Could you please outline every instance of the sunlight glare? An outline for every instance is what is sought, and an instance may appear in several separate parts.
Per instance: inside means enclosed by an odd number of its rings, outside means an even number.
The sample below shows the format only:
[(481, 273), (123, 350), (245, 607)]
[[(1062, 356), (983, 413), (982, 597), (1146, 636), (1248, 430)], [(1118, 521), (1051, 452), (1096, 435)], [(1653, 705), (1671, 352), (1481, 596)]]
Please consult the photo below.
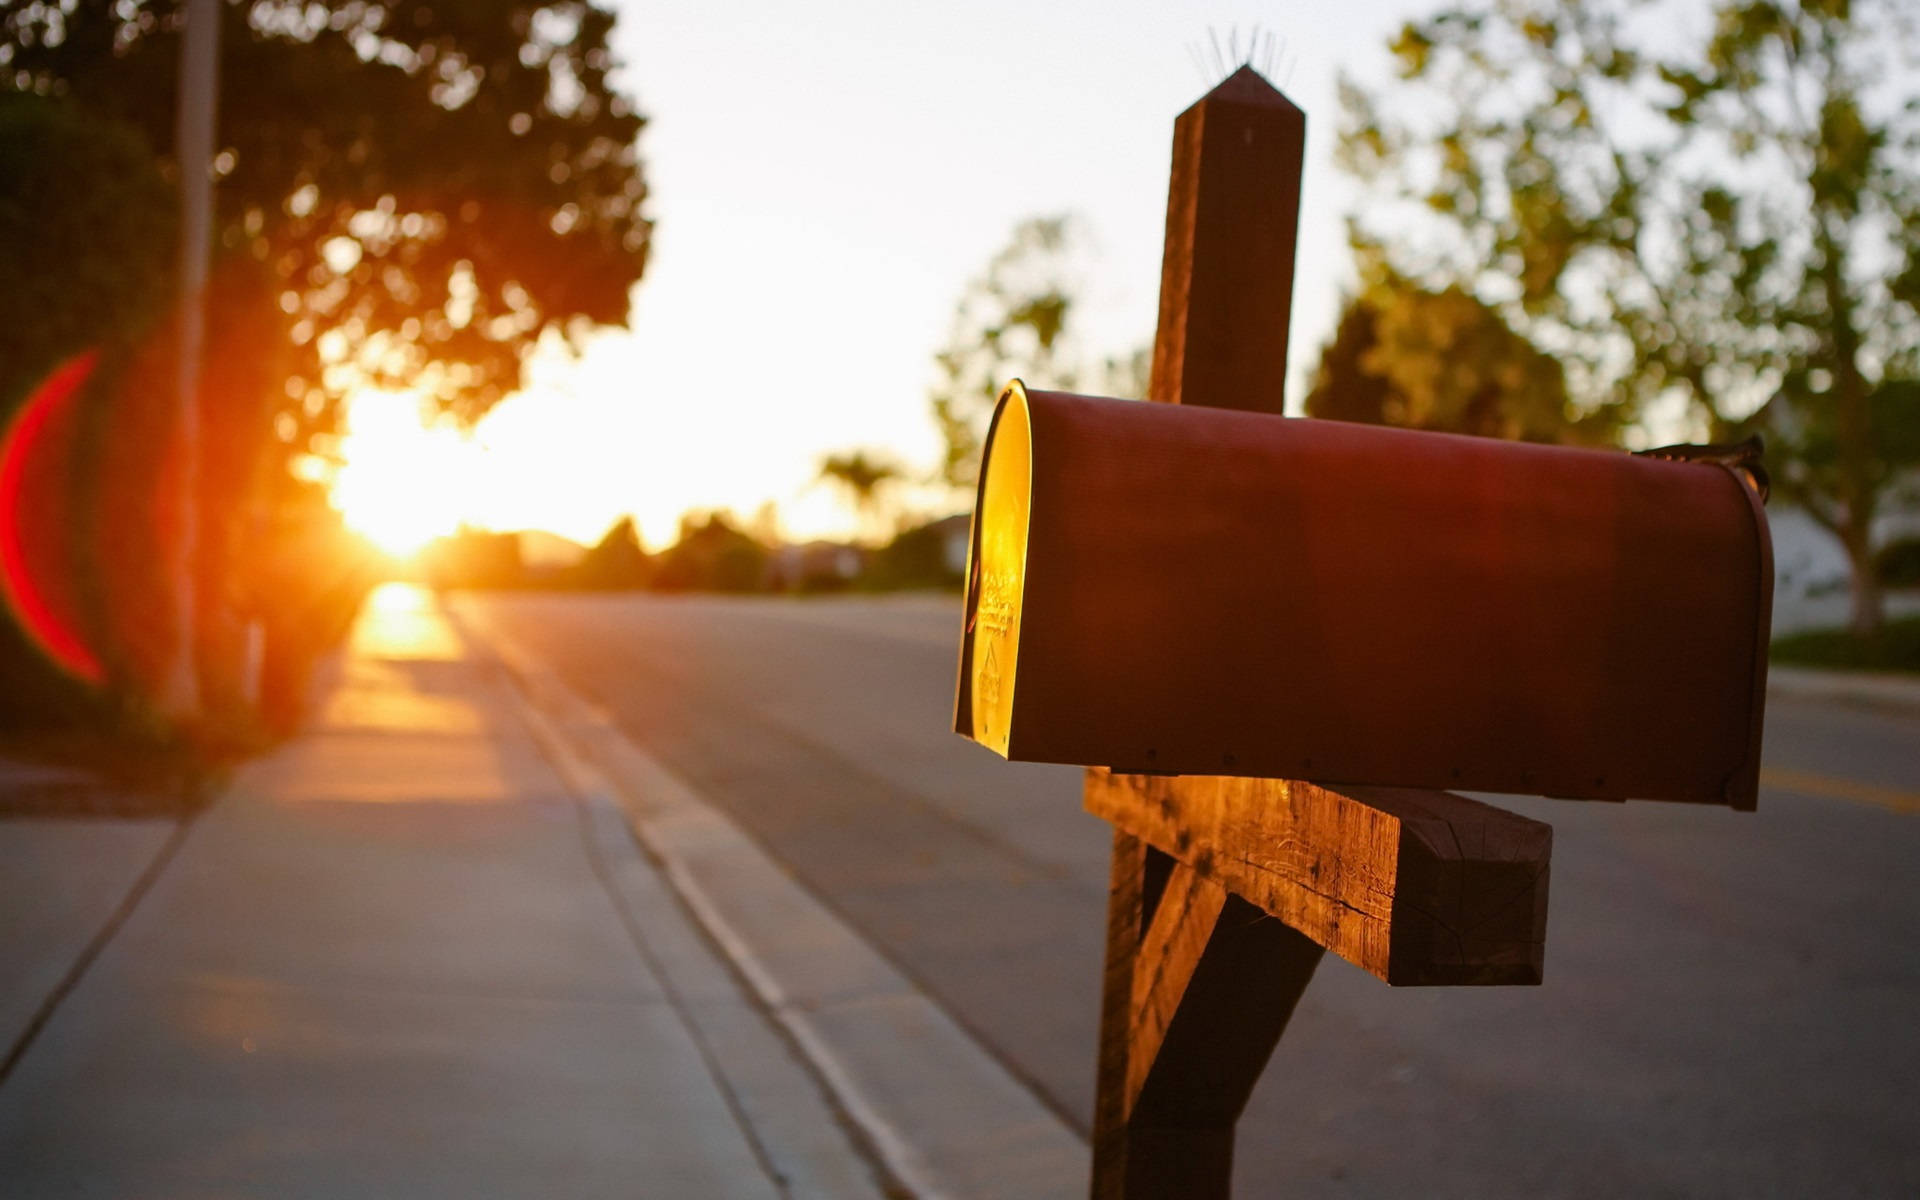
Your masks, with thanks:
[(348, 525), (389, 553), (403, 557), (417, 552), (436, 538), (454, 532), (466, 517), (472, 484), (472, 449), (470, 443), (451, 427), (426, 423), (418, 397), (395, 393), (367, 392), (353, 398), (340, 448), (341, 462), (330, 490), (331, 501)]

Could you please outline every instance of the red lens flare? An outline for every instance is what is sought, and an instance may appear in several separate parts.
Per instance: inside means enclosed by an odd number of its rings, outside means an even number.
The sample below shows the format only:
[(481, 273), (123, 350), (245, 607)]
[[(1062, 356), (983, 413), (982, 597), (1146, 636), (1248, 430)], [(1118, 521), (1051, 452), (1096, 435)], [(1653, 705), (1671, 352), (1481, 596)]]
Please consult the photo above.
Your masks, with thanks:
[(0, 590), (22, 630), (46, 656), (68, 674), (97, 685), (104, 680), (104, 666), (80, 635), (71, 494), (72, 467), (78, 431), (78, 394), (97, 364), (97, 351), (86, 351), (63, 362), (23, 404), (0, 443)]

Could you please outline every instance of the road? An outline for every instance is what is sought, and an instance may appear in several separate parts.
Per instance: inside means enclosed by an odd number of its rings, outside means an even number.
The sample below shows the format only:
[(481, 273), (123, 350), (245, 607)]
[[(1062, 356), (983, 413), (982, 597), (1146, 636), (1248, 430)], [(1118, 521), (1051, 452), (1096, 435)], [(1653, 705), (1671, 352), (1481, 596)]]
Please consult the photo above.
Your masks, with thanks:
[[(1546, 981), (1540, 988), (1393, 989), (1330, 955), (1322, 964), (1241, 1121), (1236, 1164), (1236, 1196), (1920, 1196), (1920, 715), (1778, 699), (1768, 708), (1766, 788), (1758, 813), (1647, 803), (1617, 805), (1503, 797), (1497, 802), (1556, 827)], [(958, 602), (936, 597), (796, 601), (528, 595), (477, 597), (470, 602), (757, 837), (804, 883), (906, 971), (1077, 1128), (1086, 1129), (1091, 1105), (1109, 830), (1080, 810), (1076, 769), (1007, 764), (949, 732)]]

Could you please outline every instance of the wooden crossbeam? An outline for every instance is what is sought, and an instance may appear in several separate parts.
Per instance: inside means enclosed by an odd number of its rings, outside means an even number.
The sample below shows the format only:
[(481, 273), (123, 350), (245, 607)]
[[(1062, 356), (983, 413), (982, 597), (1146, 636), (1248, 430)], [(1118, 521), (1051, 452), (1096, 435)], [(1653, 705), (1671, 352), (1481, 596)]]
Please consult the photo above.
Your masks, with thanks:
[(1538, 984), (1542, 976), (1551, 842), (1551, 827), (1452, 793), (1386, 788), (1330, 788), (1302, 782), (1252, 778), (1132, 776), (1090, 769), (1085, 782), (1087, 810), (1185, 864), (1200, 876), (1291, 926), (1319, 945), (1395, 985)]

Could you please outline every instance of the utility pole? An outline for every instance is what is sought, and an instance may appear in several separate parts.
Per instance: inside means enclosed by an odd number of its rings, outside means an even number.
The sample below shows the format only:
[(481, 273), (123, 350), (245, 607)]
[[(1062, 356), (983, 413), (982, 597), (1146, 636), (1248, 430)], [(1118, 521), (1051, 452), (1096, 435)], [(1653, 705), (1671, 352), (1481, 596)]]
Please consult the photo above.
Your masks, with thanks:
[(183, 0), (184, 21), (176, 115), (175, 148), (181, 188), (180, 315), (177, 377), (181, 519), (175, 562), (176, 654), (166, 702), (172, 716), (189, 720), (199, 712), (197, 650), (198, 568), (201, 514), (199, 501), (201, 424), (198, 394), (205, 334), (205, 301), (212, 220), (212, 164), (217, 90), (220, 0)]

